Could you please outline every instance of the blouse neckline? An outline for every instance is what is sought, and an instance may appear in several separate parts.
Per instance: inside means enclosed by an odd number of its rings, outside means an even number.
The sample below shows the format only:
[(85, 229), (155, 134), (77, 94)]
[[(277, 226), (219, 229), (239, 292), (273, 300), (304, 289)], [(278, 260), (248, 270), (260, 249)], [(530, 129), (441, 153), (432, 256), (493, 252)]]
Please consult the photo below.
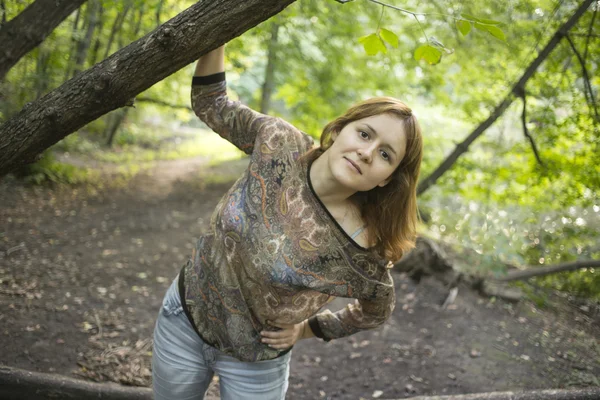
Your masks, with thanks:
[(347, 240), (355, 247), (365, 252), (371, 253), (371, 249), (363, 247), (354, 240), (341, 226), (329, 211), (318, 196), (315, 191), (312, 184), (310, 177), (310, 172), (314, 159), (308, 162), (306, 168), (303, 168), (306, 174), (306, 179), (310, 192), (318, 207), (321, 209), (324, 219), (329, 219), (333, 224), (338, 231), (342, 233)]

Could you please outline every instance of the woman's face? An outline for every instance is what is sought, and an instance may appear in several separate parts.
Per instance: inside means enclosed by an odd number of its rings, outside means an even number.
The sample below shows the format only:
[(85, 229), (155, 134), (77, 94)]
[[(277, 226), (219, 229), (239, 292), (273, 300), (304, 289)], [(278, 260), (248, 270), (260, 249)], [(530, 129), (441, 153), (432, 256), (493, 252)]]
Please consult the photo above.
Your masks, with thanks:
[(385, 186), (405, 155), (407, 140), (403, 122), (392, 114), (381, 114), (352, 122), (347, 125), (337, 134), (332, 134), (333, 143), (327, 151), (329, 168), (335, 178), (343, 185), (357, 191), (367, 191), (378, 186)]

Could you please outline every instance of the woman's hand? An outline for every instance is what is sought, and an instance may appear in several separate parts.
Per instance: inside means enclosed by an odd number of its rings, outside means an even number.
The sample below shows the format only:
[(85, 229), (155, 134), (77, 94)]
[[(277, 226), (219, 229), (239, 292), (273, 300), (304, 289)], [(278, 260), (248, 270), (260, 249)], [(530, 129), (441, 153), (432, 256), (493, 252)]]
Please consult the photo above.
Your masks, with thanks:
[(309, 329), (307, 319), (298, 324), (280, 324), (276, 322), (268, 321), (269, 324), (282, 329), (278, 331), (261, 331), (262, 342), (267, 344), (272, 348), (281, 350), (286, 349), (294, 345), (296, 342), (304, 337), (306, 329)]

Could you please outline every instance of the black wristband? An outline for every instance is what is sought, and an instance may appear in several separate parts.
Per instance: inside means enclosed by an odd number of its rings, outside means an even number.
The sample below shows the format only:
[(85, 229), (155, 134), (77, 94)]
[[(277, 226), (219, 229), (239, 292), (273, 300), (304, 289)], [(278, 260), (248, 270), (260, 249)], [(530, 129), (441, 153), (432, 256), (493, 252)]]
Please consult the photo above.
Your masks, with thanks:
[(218, 73), (217, 73), (205, 76), (194, 76), (192, 81), (192, 85), (207, 85), (216, 83), (224, 81), (226, 80), (225, 72), (220, 72)]

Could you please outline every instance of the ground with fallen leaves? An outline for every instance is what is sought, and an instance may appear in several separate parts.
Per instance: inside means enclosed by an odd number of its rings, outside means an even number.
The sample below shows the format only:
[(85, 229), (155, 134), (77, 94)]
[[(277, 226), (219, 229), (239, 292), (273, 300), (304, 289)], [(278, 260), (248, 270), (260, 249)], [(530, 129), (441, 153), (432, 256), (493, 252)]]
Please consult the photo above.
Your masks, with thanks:
[[(211, 167), (201, 158), (189, 160), (163, 161), (121, 185), (112, 185), (111, 171), (104, 171), (106, 188), (28, 186), (10, 177), (0, 180), (0, 364), (35, 371), (56, 373), (96, 381), (114, 381), (129, 385), (149, 386), (153, 326), (163, 294), (190, 253), (195, 239), (205, 230), (213, 208), (231, 183), (230, 177), (242, 172), (247, 162), (242, 160)], [(439, 308), (448, 292), (433, 276), (416, 283), (396, 272), (397, 307), (384, 327), (327, 343), (314, 339), (298, 342), (293, 351), (288, 399), (342, 399), (401, 398), (426, 394), (448, 394), (506, 390), (600, 386), (600, 326), (565, 299), (552, 295), (550, 307), (541, 309), (526, 300), (513, 305), (481, 297), (466, 287), (460, 287), (458, 297), (448, 309)], [(216, 378), (207, 398), (218, 398), (218, 387)], [(339, 298), (328, 307), (336, 310), (347, 302)]]

